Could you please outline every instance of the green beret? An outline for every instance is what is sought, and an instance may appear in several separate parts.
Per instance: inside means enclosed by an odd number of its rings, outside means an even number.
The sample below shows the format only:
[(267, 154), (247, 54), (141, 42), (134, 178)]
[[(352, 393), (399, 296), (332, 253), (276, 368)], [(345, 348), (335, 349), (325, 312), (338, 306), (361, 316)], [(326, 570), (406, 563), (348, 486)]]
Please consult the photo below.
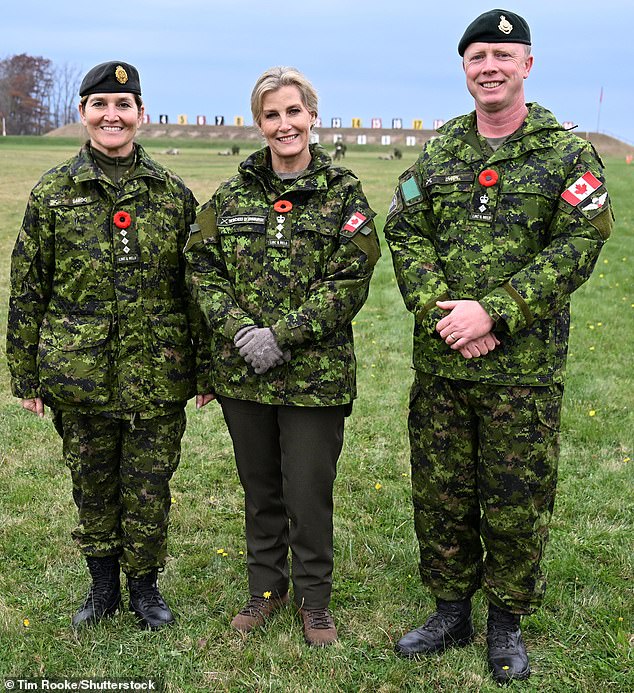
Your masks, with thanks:
[(501, 9), (494, 9), (480, 15), (466, 29), (458, 45), (458, 54), (463, 57), (467, 46), (474, 42), (497, 43), (518, 43), (531, 45), (530, 29), (526, 21), (520, 16), (512, 12)]
[(95, 66), (86, 74), (82, 81), (79, 92), (80, 97), (95, 93), (124, 93), (141, 94), (141, 89), (139, 75), (137, 69), (128, 63), (121, 61), (110, 61)]

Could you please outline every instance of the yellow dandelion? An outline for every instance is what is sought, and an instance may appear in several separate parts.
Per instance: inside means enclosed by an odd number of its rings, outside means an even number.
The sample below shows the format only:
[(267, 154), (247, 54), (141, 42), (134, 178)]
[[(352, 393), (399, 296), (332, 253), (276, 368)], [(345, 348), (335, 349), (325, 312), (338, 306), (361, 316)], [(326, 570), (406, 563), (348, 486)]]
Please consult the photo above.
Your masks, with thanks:
[(30, 621), (28, 618), (24, 618), (23, 621), (23, 626), (26, 628), (30, 627)]
[(220, 555), (226, 552), (224, 548), (220, 548), (216, 550), (216, 552), (219, 556)]
[(401, 473), (401, 476), (406, 478), (409, 477), (409, 474), (405, 473)]
[(603, 325), (603, 323), (601, 322), (597, 322), (597, 326), (599, 326), (599, 327)]
[(270, 591), (266, 591), (263, 593), (263, 597), (266, 599), (268, 599), (272, 596), (272, 592)]
[(171, 504), (172, 504), (176, 503), (176, 499), (173, 497), (171, 497)]
[(229, 554), (227, 552), (223, 552), (222, 555), (224, 557), (228, 557)]
[(595, 347), (594, 346), (590, 346), (589, 349), (590, 351), (594, 351), (595, 349)]
[(591, 418), (592, 417), (596, 416), (597, 411), (593, 409), (588, 412), (588, 414)]
[(627, 463), (631, 461), (631, 459), (628, 455), (628, 457), (625, 457), (623, 461), (625, 463)]
[(590, 330), (594, 330), (595, 328), (595, 326), (591, 324), (591, 325), (588, 326)]
[(238, 552), (240, 556), (243, 556), (244, 555), (244, 551), (242, 550), (241, 550)]
[(603, 262), (604, 264), (608, 264), (609, 262), (609, 260), (608, 259), (604, 259)]
[(622, 621), (624, 620), (622, 616), (620, 616), (619, 618), (618, 616), (618, 621), (620, 622), (624, 622)]
[(352, 324), (354, 327), (357, 323), (357, 321), (352, 321), (351, 325)]
[(376, 482), (374, 487), (377, 491), (381, 489), (382, 488), (382, 484), (378, 482)]
[(602, 273), (600, 273), (599, 276), (600, 278), (604, 278), (605, 275)]
[(505, 665), (501, 668), (506, 671), (507, 669), (508, 671), (510, 667), (507, 665)]

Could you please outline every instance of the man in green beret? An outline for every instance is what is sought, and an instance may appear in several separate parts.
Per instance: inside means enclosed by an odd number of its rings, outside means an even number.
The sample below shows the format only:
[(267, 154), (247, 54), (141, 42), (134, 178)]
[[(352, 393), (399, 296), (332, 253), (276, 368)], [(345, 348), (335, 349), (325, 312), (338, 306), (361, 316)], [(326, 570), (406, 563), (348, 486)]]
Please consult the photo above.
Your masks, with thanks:
[(471, 596), (481, 587), (488, 601), (487, 641), (489, 666), (497, 683), (529, 678), (530, 667), (520, 628), (520, 617), (536, 610), (544, 599), (545, 579), (540, 566), (554, 503), (559, 449), (558, 437), (570, 318), (570, 295), (589, 277), (613, 223), (601, 162), (591, 144), (564, 129), (550, 112), (537, 103), (525, 103), (524, 82), (533, 67), (530, 30), (525, 20), (511, 11), (496, 9), (482, 14), (469, 25), (458, 45), (468, 89), (475, 101), (475, 111), (447, 122), (439, 131), (440, 136), (426, 144), (416, 163), (400, 177), (384, 230), (405, 304), (415, 317), (413, 361), (416, 373), (410, 399), (409, 425), (415, 526), (420, 548), (420, 573), (436, 601), (436, 610), (422, 626), (406, 634), (396, 645), (398, 655), (412, 657), (470, 643), (474, 635), (471, 613)]

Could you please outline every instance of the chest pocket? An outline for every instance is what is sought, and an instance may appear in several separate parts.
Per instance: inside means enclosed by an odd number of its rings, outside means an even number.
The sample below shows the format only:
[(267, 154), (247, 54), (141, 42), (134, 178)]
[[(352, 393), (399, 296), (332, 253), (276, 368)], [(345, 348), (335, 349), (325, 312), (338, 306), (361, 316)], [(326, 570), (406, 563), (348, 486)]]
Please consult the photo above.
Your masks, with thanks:
[(56, 251), (62, 253), (61, 257), (71, 257), (79, 253), (90, 252), (92, 257), (106, 250), (109, 245), (107, 235), (108, 226), (105, 224), (107, 213), (98, 197), (86, 196), (77, 196), (73, 198), (54, 198), (50, 200), (49, 205), (53, 212), (55, 219), (56, 241)]
[(339, 246), (339, 225), (335, 223), (328, 223), (324, 220), (307, 217), (303, 218), (300, 217), (295, 223), (292, 228), (290, 256), (293, 267), (302, 269), (296, 273), (295, 281), (303, 283), (306, 290), (315, 281), (324, 277), (326, 273), (326, 269), (330, 258)]
[(217, 225), (220, 243), (228, 270), (238, 276), (245, 277), (253, 274), (257, 267), (262, 265), (265, 251), (266, 227), (266, 217), (262, 215), (231, 215), (218, 218)]
[(438, 218), (446, 217), (454, 212), (457, 219), (464, 218), (464, 211), (471, 207), (475, 175), (471, 171), (467, 172), (442, 175), (431, 175), (423, 182), (430, 199), (433, 213)]

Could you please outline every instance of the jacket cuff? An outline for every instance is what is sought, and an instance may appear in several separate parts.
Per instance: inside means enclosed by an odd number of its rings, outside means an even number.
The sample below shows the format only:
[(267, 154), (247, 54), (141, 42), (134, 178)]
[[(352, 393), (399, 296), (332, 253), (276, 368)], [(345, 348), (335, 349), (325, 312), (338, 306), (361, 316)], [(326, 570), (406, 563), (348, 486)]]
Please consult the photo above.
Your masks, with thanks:
[(244, 313), (240, 316), (230, 316), (226, 321), (222, 333), (225, 338), (232, 342), (234, 341), (235, 336), (240, 329), (252, 325), (257, 325), (257, 322), (253, 320), (250, 316)]
[(40, 397), (39, 388), (38, 386), (31, 383), (12, 381), (11, 384), (11, 391), (14, 396), (21, 399), (32, 399)]
[(304, 335), (299, 325), (299, 323), (294, 321), (289, 324), (288, 316), (277, 321), (271, 328), (276, 339), (278, 346), (282, 349), (295, 345), (300, 344), (304, 341)]
[(534, 321), (534, 317), (523, 298), (509, 283), (505, 284), (497, 288), (487, 295), (479, 300), (480, 305), (485, 309), (499, 327), (501, 322), (506, 328), (511, 335)]

